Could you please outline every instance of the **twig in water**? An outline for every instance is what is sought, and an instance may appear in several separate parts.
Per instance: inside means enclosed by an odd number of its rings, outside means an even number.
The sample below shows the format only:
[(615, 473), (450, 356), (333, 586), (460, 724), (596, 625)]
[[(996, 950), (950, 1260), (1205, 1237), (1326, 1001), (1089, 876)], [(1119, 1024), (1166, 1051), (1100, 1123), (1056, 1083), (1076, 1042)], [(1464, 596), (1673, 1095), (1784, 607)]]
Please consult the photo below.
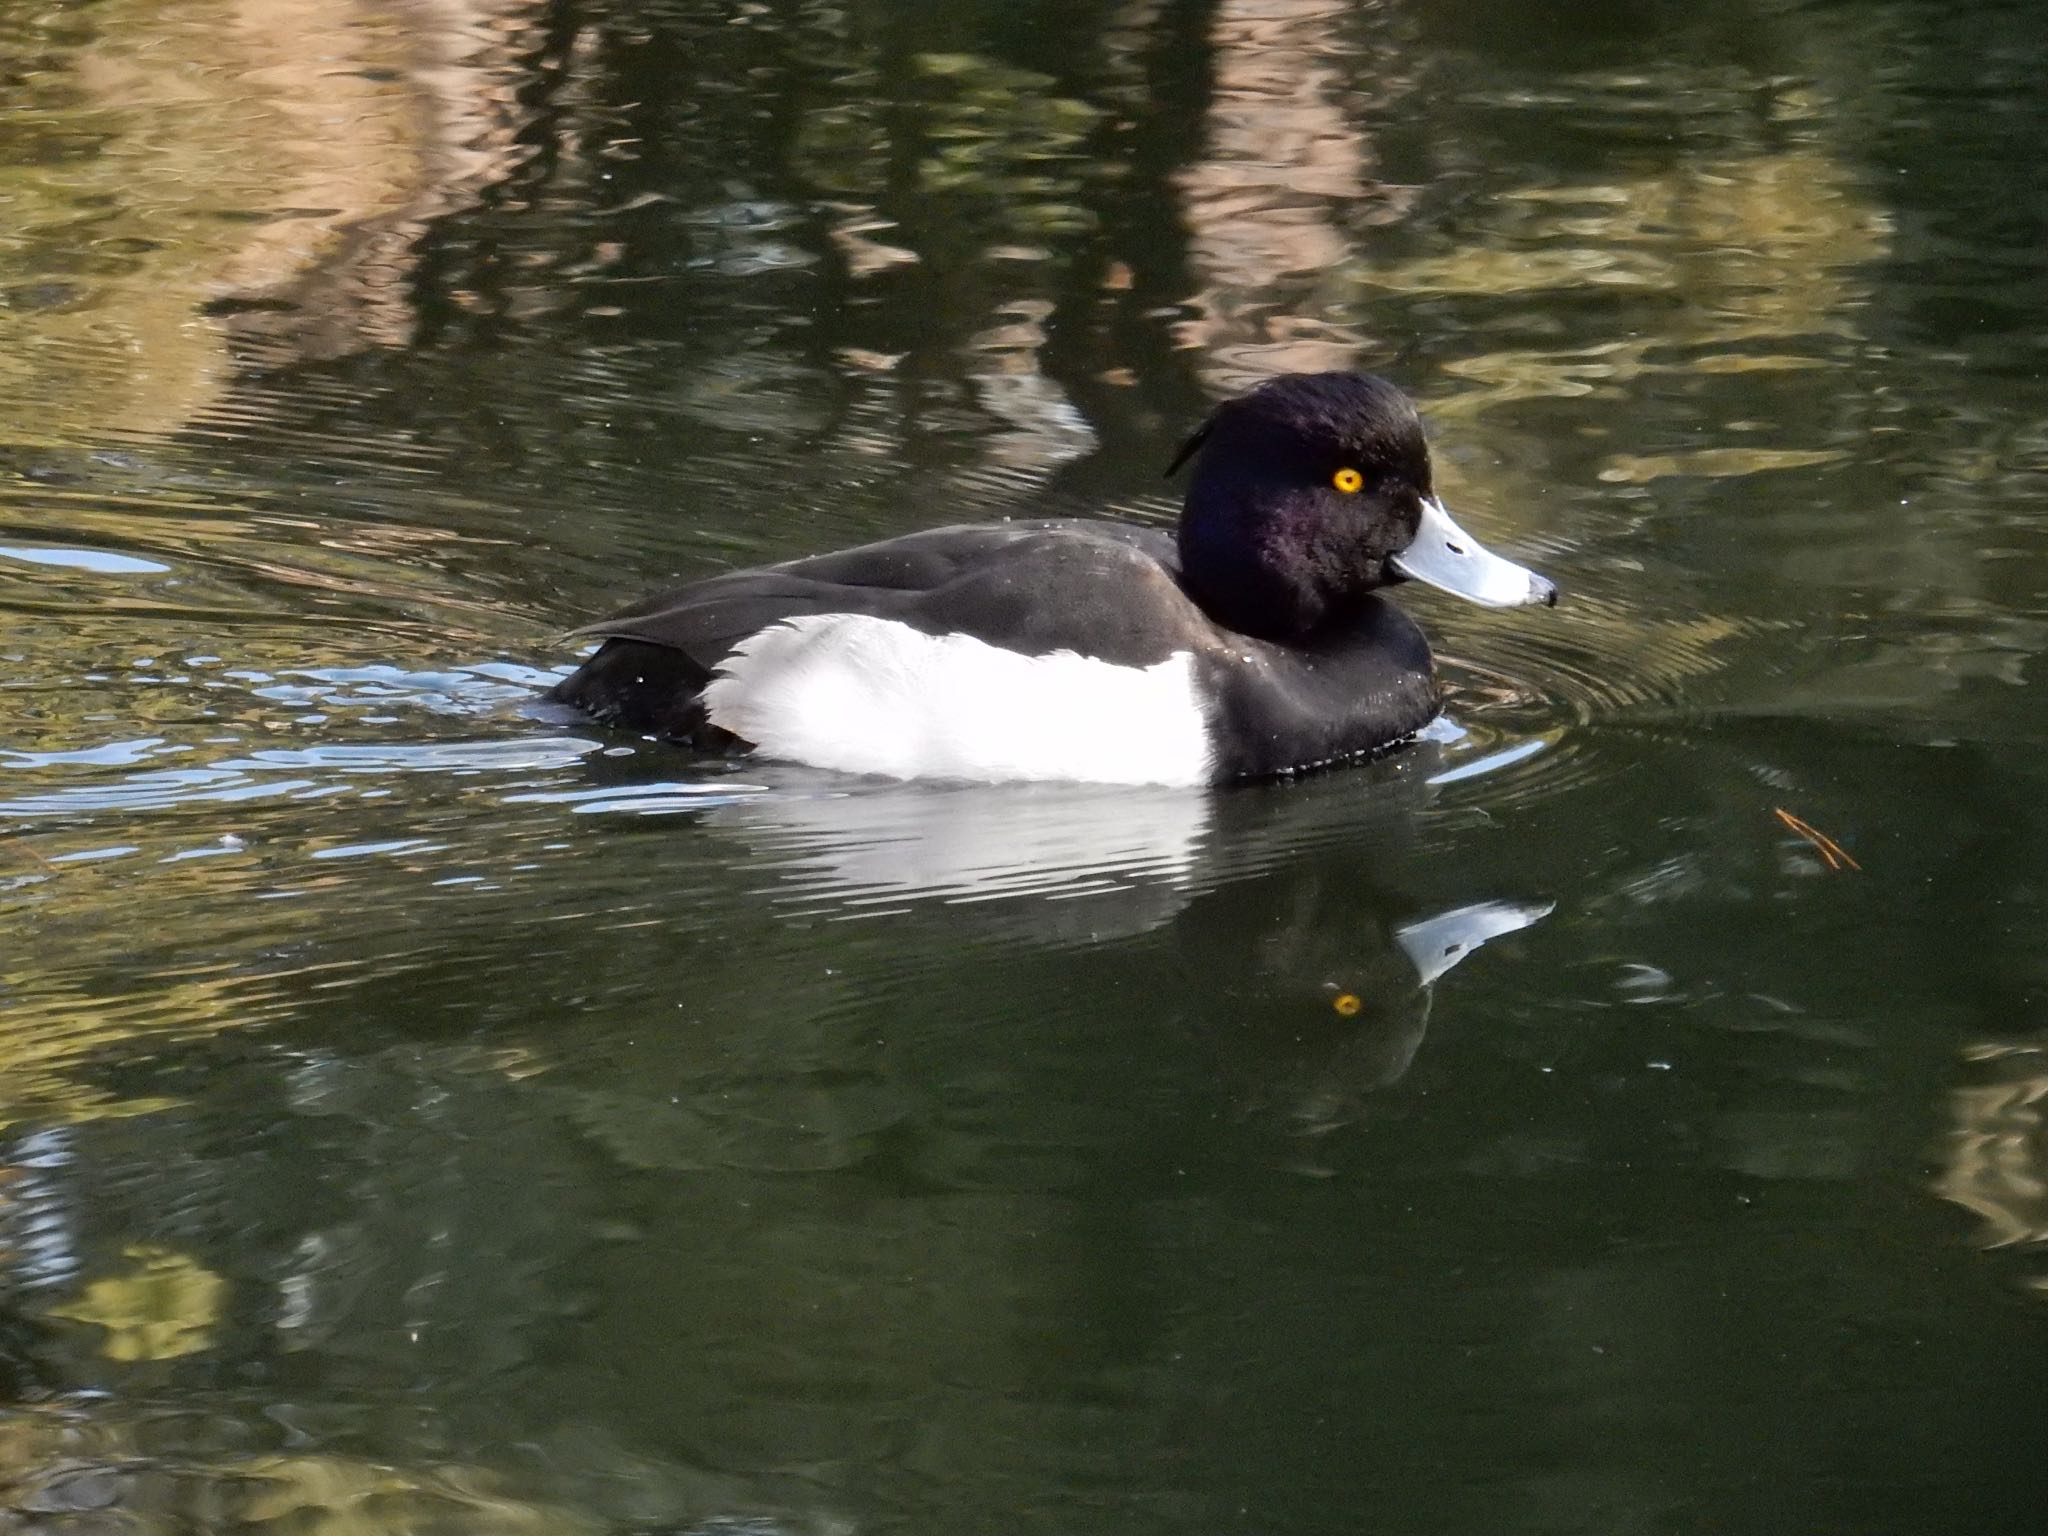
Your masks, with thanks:
[(1789, 829), (1809, 842), (1817, 851), (1830, 870), (1838, 871), (1844, 867), (1861, 872), (1861, 865), (1836, 842), (1784, 808), (1774, 808), (1774, 816)]

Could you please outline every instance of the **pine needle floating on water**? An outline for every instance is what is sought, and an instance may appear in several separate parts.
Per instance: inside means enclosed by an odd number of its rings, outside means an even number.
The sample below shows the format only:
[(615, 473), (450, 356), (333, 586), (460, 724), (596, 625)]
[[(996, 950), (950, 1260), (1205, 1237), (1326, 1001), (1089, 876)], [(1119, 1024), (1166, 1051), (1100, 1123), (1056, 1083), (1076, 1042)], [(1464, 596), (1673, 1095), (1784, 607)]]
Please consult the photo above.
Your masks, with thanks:
[(1861, 865), (1836, 842), (1784, 808), (1774, 808), (1774, 816), (1789, 829), (1812, 845), (1830, 870), (1838, 871), (1844, 867), (1861, 872)]

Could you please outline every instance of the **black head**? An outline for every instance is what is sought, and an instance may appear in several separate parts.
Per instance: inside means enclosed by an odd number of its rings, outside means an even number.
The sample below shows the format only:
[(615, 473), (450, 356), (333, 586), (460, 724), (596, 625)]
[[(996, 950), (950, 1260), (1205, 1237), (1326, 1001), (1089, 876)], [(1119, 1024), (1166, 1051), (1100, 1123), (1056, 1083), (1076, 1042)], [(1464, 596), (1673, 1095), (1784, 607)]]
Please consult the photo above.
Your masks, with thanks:
[(1454, 524), (1435, 498), (1428, 447), (1414, 406), (1397, 387), (1372, 375), (1336, 372), (1279, 376), (1218, 407), (1177, 456), (1168, 474), (1197, 457), (1178, 535), (1183, 580), (1192, 596), (1219, 624), (1271, 640), (1304, 637), (1351, 614), (1372, 590), (1414, 576), (1486, 603), (1555, 600), (1549, 583), (1488, 553)]

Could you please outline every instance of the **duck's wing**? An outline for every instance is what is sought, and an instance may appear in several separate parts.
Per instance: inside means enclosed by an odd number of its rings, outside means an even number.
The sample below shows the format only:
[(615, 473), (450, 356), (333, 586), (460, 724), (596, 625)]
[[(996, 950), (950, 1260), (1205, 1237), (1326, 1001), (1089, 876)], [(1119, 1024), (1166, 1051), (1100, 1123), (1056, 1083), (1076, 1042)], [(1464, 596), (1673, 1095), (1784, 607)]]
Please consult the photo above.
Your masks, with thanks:
[(1084, 519), (944, 527), (849, 549), (712, 578), (654, 594), (639, 604), (574, 631), (581, 636), (638, 642), (682, 654), (707, 677), (745, 639), (775, 624), (807, 615), (860, 614), (894, 620), (924, 630), (962, 633), (1030, 653), (1077, 648), (1090, 637), (1115, 636), (1120, 649), (1158, 650), (1131, 632), (1150, 605), (1132, 602), (1143, 588), (1178, 596), (1171, 537), (1161, 530)]

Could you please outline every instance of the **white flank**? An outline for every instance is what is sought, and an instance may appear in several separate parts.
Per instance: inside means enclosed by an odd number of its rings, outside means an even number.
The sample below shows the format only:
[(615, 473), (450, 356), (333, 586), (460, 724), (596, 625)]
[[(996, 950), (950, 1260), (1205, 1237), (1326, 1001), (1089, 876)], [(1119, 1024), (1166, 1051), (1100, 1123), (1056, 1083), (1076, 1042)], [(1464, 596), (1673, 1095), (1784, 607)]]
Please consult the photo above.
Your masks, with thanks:
[(975, 781), (1056, 780), (1109, 783), (1191, 785), (1208, 782), (1212, 753), (1190, 653), (1180, 652), (1148, 668), (1123, 667), (1065, 652), (1028, 658), (962, 634), (931, 636), (900, 623), (865, 615), (814, 615), (785, 620), (741, 641), (703, 691), (708, 718), (769, 756), (830, 769), (898, 778), (944, 778)]

